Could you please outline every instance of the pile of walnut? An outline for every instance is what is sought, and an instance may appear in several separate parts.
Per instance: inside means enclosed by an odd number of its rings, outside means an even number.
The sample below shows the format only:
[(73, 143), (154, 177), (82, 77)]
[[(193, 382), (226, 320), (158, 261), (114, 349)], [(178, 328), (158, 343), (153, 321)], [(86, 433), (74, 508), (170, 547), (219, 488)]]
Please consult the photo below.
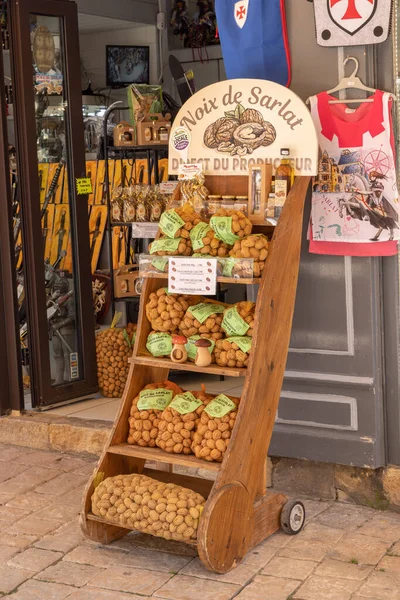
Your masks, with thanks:
[(201, 256), (220, 257), (228, 257), (231, 246), (218, 239), (213, 229), (206, 223), (202, 222), (203, 230), (202, 237), (198, 238), (199, 237), (193, 238), (197, 228), (192, 229), (190, 236), (193, 249), (195, 253)]
[[(229, 255), (234, 258), (253, 258), (253, 273), (255, 277), (260, 277), (262, 274), (268, 254), (269, 244), (268, 238), (262, 234), (252, 234), (245, 238), (236, 241), (232, 249), (230, 250)], [(234, 265), (233, 274), (239, 274), (240, 266)]]
[(198, 524), (205, 502), (205, 498), (192, 490), (170, 483), (163, 483), (143, 475), (131, 474), (107, 478), (97, 486), (92, 496), (92, 510), (93, 514), (121, 526), (133, 529), (169, 540), (188, 541), (196, 539)]
[[(201, 337), (211, 339), (215, 341), (223, 338), (224, 334), (222, 329), (223, 311), (220, 314), (215, 312), (208, 315), (208, 317), (201, 323), (192, 313), (189, 307), (179, 325), (179, 328), (183, 335), (188, 338), (195, 335), (200, 335)], [(221, 306), (225, 306), (220, 303), (210, 303), (210, 306), (216, 305)], [(195, 308), (200, 305), (195, 306), (191, 305)]]
[(221, 208), (214, 214), (210, 221), (210, 225), (216, 232), (215, 221), (215, 217), (232, 217), (232, 229), (230, 233), (234, 234), (241, 239), (242, 238), (251, 234), (252, 230), (252, 224), (251, 222), (242, 211), (231, 209), (227, 209)]
[[(197, 429), (193, 437), (192, 449), (196, 457), (210, 462), (214, 461), (221, 462), (227, 449), (236, 420), (237, 412), (237, 407), (221, 417), (213, 417), (203, 410)], [(238, 406), (240, 398), (229, 398)]]
[(223, 367), (242, 368), (248, 366), (249, 356), (250, 349), (246, 351), (242, 350), (236, 342), (238, 340), (233, 337), (217, 341), (214, 350), (215, 361), (218, 365)]
[(183, 238), (179, 238), (179, 242), (176, 248), (169, 250), (165, 248), (161, 249), (154, 249), (158, 247), (157, 242), (163, 239), (161, 236), (160, 240), (157, 240), (149, 244), (149, 253), (159, 256), (173, 256), (177, 255), (184, 256), (190, 256), (192, 253), (192, 248), (191, 244), (190, 239)]
[[(156, 445), (166, 452), (175, 453), (192, 454), (191, 448), (194, 434), (202, 413), (206, 405), (212, 400), (213, 396), (207, 394), (203, 391), (194, 391), (186, 393), (194, 396), (194, 398), (202, 402), (195, 410), (182, 414), (170, 406), (165, 409), (161, 415), (158, 427), (159, 431), (156, 441)], [(177, 397), (182, 399), (182, 396)]]
[[(183, 206), (171, 209), (164, 212), (161, 217), (159, 226), (160, 232), (160, 238), (148, 246), (150, 253), (158, 255), (181, 255), (188, 256), (192, 254), (192, 246), (190, 238), (190, 232), (201, 220), (201, 216), (196, 212), (191, 204), (186, 202)], [(163, 249), (153, 252), (151, 251), (157, 246), (157, 242), (166, 238), (175, 239), (179, 239), (179, 244), (176, 250), (170, 251)]]
[(128, 359), (132, 354), (132, 340), (135, 334), (136, 325), (129, 323), (125, 329), (125, 335), (123, 328), (112, 328), (101, 331), (96, 337), (97, 370), (99, 387), (105, 397), (112, 397), (116, 398), (121, 397), (126, 383), (129, 369)]
[(200, 298), (197, 296), (193, 296), (169, 294), (166, 288), (159, 288), (156, 292), (152, 292), (149, 297), (146, 307), (146, 315), (154, 331), (162, 332), (175, 333), (189, 307), (199, 302)]
[[(222, 328), (228, 336), (236, 335), (241, 336), (245, 335), (251, 337), (253, 336), (255, 321), (255, 314), (256, 304), (250, 301), (241, 301), (227, 308), (224, 314), (222, 322)], [(228, 318), (234, 313), (239, 316), (240, 323), (238, 323), (234, 320), (232, 321)], [(231, 329), (231, 323), (233, 323), (233, 327), (237, 327), (238, 329)]]
[[(175, 395), (181, 393), (182, 389), (171, 381), (166, 381), (159, 383), (147, 384), (133, 400), (130, 412), (128, 444), (137, 445), (147, 447), (156, 447), (156, 438), (159, 432), (160, 416), (165, 407), (164, 402), (167, 404), (172, 400)], [(144, 398), (144, 393), (152, 390), (161, 390), (167, 398), (157, 397), (154, 393), (154, 398)], [(141, 409), (140, 401), (145, 399), (147, 408)]]

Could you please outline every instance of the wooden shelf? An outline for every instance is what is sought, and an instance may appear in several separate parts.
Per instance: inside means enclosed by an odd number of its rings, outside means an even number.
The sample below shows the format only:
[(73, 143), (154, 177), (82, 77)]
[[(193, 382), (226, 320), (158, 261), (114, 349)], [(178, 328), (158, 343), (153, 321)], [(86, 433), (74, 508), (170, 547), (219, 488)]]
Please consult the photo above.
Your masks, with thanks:
[[(261, 278), (239, 278), (229, 277), (217, 276), (217, 282), (221, 283), (232, 284), (240, 284), (244, 285), (261, 284)], [(140, 277), (148, 279), (154, 278), (157, 279), (168, 279), (168, 273), (149, 272)]]
[(108, 453), (144, 459), (144, 460), (155, 461), (170, 464), (175, 464), (193, 468), (200, 468), (212, 471), (219, 471), (222, 463), (214, 462), (210, 462), (196, 458), (194, 455), (189, 455), (169, 453), (157, 448), (142, 447), (125, 443), (120, 445), (110, 446), (107, 450)]
[(247, 373), (247, 368), (238, 368), (222, 367), (213, 364), (206, 367), (198, 367), (193, 363), (189, 362), (185, 363), (176, 363), (167, 358), (157, 358), (150, 356), (135, 356), (127, 360), (136, 364), (145, 365), (152, 367), (156, 367), (172, 370), (179, 370), (193, 372), (206, 373), (216, 375), (235, 377), (245, 377)]

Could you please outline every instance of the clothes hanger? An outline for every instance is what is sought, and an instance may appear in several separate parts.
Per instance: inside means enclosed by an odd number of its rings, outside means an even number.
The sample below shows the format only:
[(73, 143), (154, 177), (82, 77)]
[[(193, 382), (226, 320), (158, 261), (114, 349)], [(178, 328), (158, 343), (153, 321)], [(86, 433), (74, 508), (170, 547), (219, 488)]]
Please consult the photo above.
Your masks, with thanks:
[[(374, 93), (378, 90), (366, 86), (357, 75), (359, 67), (359, 62), (355, 57), (347, 56), (343, 63), (343, 68), (350, 60), (355, 63), (356, 67), (349, 77), (343, 77), (335, 87), (325, 92), (330, 95), (343, 90), (352, 89), (356, 89), (372, 93)], [(372, 103), (374, 99), (369, 97), (367, 98), (333, 99), (329, 100), (329, 104), (333, 104)], [(394, 100), (398, 100), (394, 94), (390, 94), (390, 97)], [(306, 101), (307, 105), (311, 103), (309, 97)]]

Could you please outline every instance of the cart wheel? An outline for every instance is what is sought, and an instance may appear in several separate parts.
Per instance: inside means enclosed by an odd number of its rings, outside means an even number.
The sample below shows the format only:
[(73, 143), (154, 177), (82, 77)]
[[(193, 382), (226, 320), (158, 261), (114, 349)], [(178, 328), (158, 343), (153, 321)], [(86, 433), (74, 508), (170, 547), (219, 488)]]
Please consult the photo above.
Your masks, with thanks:
[(305, 508), (302, 502), (294, 500), (289, 500), (284, 506), (282, 510), (280, 519), (281, 523), (282, 530), (286, 533), (290, 535), (295, 535), (299, 533), (302, 529), (304, 525), (305, 521)]

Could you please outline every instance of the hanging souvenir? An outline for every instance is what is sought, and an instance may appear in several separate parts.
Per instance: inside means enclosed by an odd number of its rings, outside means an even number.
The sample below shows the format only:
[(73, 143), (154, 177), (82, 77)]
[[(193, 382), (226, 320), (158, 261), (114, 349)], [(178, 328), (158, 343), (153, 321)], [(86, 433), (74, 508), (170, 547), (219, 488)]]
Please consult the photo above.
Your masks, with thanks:
[(173, 30), (173, 34), (179, 36), (181, 40), (185, 39), (188, 33), (189, 29), (189, 19), (188, 15), (187, 6), (185, 0), (176, 0), (172, 10), (170, 21), (170, 25)]
[(392, 0), (313, 0), (317, 40), (318, 44), (322, 46), (344, 46), (376, 44), (384, 41), (388, 38), (389, 31)]
[(288, 38), (286, 28), (285, 5), (284, 0), (216, 0), (215, 7), (225, 69), (228, 79), (243, 78), (266, 79), (286, 86), (290, 85), (290, 59)]
[[(312, 209), (311, 218), (312, 225), (310, 252), (359, 256), (381, 256), (395, 253), (396, 241), (400, 239), (398, 194), (396, 180), (391, 113), (392, 98), (390, 94), (377, 90), (371, 98), (354, 110), (344, 103), (330, 103), (338, 100), (324, 91), (310, 99), (311, 113), (319, 138), (320, 154), (318, 173), (313, 184)], [(318, 247), (319, 243), (325, 243), (325, 248)]]
[(60, 70), (56, 65), (56, 48), (54, 38), (48, 27), (41, 25), (34, 30), (33, 45), (33, 52), (35, 76), (35, 88), (37, 93), (46, 91), (47, 95), (54, 94), (61, 94), (63, 89), (62, 85), (63, 81), (63, 76)]

